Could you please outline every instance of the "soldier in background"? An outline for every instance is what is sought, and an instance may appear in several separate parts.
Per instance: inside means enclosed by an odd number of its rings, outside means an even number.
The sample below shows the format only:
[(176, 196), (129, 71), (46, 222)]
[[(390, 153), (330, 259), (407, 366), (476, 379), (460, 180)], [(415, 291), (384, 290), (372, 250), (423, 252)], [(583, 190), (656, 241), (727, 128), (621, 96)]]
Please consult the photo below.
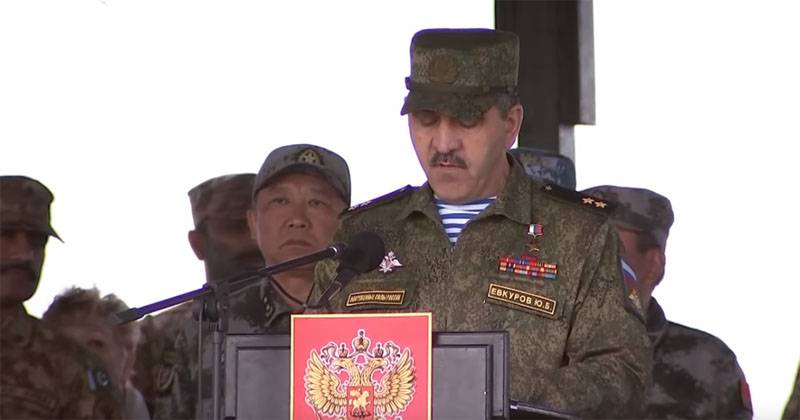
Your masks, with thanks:
[(72, 343), (61, 337), (26, 312), (24, 304), (35, 292), (39, 282), (44, 260), (45, 248), (50, 236), (60, 239), (50, 224), (50, 205), (53, 199), (52, 193), (39, 181), (23, 176), (0, 176), (0, 418), (63, 418), (76, 419), (121, 418), (121, 409), (107, 371), (99, 362)]
[(545, 183), (550, 183), (566, 189), (575, 190), (576, 186), (576, 175), (575, 166), (572, 160), (565, 156), (556, 153), (529, 147), (518, 147), (509, 150), (510, 155), (514, 157), (529, 176)]
[(42, 319), (45, 324), (99, 358), (108, 369), (112, 385), (123, 398), (123, 418), (130, 420), (149, 420), (150, 416), (141, 394), (133, 385), (130, 380), (136, 356), (135, 352), (138, 339), (138, 325), (134, 323), (118, 325), (112, 322), (111, 315), (129, 309), (125, 303), (113, 295), (107, 295), (101, 298), (97, 288), (87, 289), (74, 287), (55, 297)]
[[(296, 144), (277, 148), (270, 153), (260, 168), (252, 193), (253, 206), (248, 212), (248, 221), (253, 237), (257, 241), (263, 257), (269, 266), (320, 251), (331, 245), (335, 233), (339, 226), (339, 215), (349, 206), (351, 191), (349, 167), (344, 159), (336, 153), (318, 146), (306, 144)], [(277, 331), (289, 333), (289, 314), (303, 312), (313, 287), (314, 275), (314, 265), (312, 264), (274, 275), (274, 281), (268, 283), (264, 294), (279, 307), (270, 307)]]
[(800, 419), (800, 367), (799, 365), (793, 391), (783, 413), (783, 420), (790, 420)]
[[(627, 305), (619, 265), (619, 242), (614, 228), (607, 223), (606, 209), (569, 190), (532, 181), (517, 161), (507, 154), (520, 129), (524, 112), (516, 94), (520, 43), (516, 35), (504, 31), (431, 29), (418, 32), (411, 41), (411, 75), (405, 80), (409, 91), (400, 114), (407, 114), (412, 144), (428, 182), (420, 188), (407, 188), (353, 209), (345, 215), (336, 239), (345, 241), (367, 229), (382, 236), (388, 252), (379, 269), (351, 280), (330, 302), (335, 312), (403, 312), (432, 311), (435, 331), (509, 331), (510, 397), (585, 417), (627, 418), (637, 415), (651, 371), (649, 345), (641, 314)], [(335, 276), (334, 263), (318, 263), (316, 291), (325, 290)], [(355, 300), (353, 296), (388, 295), (393, 299)]]
[[(211, 399), (211, 342), (212, 326), (207, 322), (199, 323), (200, 307), (192, 302), (187, 302), (153, 316), (149, 316), (141, 321), (142, 339), (138, 349), (138, 356), (134, 373), (134, 383), (142, 392), (154, 418), (196, 418), (198, 384), (203, 386), (204, 399)], [(207, 284), (215, 284), (222, 280), (257, 270), (264, 264), (255, 241), (251, 238), (245, 213), (250, 206), (254, 174), (231, 174), (208, 179), (188, 191), (194, 226), (187, 234), (189, 244), (198, 259), (204, 262)], [(232, 324), (256, 327), (266, 320), (264, 306), (258, 293), (258, 285), (253, 289), (231, 291), (229, 304), (233, 307), (229, 319)], [(203, 340), (202, 370), (198, 358), (198, 328), (202, 328)]]
[[(197, 256), (205, 262), (207, 281), (211, 283), (262, 268), (265, 262), (271, 265), (320, 250), (330, 245), (338, 223), (338, 216), (349, 202), (350, 188), (349, 170), (343, 159), (336, 154), (318, 146), (303, 144), (277, 148), (267, 157), (258, 175), (244, 174), (217, 177), (200, 184), (189, 192), (196, 229), (189, 233), (189, 241)], [(149, 382), (147, 398), (152, 404), (155, 418), (212, 418), (211, 330), (204, 330), (202, 369), (198, 369), (197, 328), (190, 303), (144, 320), (145, 342), (140, 350), (142, 360), (137, 368)], [(231, 288), (226, 333), (289, 333), (288, 315), (302, 310), (313, 284), (313, 267), (303, 267), (274, 276), (274, 280)], [(198, 382), (201, 387), (202, 401), (200, 413), (196, 412)]]
[(667, 237), (674, 218), (670, 202), (666, 197), (645, 189), (610, 186), (598, 186), (583, 191), (583, 193), (605, 200), (616, 206), (612, 217), (624, 246), (623, 254), (636, 276), (636, 290), (647, 315), (647, 327), (654, 349), (654, 371), (653, 383), (647, 394), (645, 418), (726, 419), (752, 419), (752, 409), (748, 385), (734, 353), (723, 341), (705, 332), (668, 321), (652, 293), (664, 276), (666, 258), (665, 254)]

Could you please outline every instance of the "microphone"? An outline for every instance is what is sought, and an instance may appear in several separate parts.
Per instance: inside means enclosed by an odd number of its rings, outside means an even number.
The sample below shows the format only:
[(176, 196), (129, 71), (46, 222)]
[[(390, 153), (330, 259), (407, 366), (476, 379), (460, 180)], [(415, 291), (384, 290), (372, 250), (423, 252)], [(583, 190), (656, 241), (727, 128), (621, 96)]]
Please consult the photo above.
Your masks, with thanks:
[(337, 275), (331, 284), (323, 293), (315, 305), (308, 305), (307, 308), (317, 309), (324, 306), (330, 310), (330, 299), (334, 296), (357, 275), (365, 273), (377, 268), (383, 259), (385, 254), (385, 246), (382, 239), (376, 234), (371, 232), (360, 232), (353, 237), (348, 247), (343, 251), (339, 257), (340, 261), (337, 271)]
[[(123, 324), (137, 320), (150, 313), (176, 305), (202, 296), (214, 294), (216, 289), (222, 286), (228, 290), (247, 285), (257, 280), (285, 271), (329, 258), (342, 258), (347, 254), (347, 250), (355, 247), (349, 247), (343, 243), (334, 243), (325, 249), (314, 253), (260, 269), (256, 271), (226, 278), (213, 285), (207, 284), (198, 289), (140, 307), (135, 307), (112, 315), (112, 321), (117, 325)], [(381, 239), (373, 234), (374, 238), (368, 240), (373, 242), (377, 239), (380, 249), (381, 255), (375, 265), (379, 264), (383, 254), (383, 244)], [(365, 252), (357, 249), (351, 249), (349, 258), (354, 259), (359, 252)]]

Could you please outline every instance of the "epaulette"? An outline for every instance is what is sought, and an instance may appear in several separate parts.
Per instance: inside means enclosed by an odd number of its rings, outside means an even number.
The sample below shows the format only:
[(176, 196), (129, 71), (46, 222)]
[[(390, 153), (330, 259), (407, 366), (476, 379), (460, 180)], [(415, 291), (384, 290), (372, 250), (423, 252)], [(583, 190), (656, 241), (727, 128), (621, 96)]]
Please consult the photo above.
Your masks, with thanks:
[(547, 194), (577, 205), (586, 208), (590, 208), (605, 213), (609, 214), (613, 212), (616, 206), (614, 204), (602, 199), (585, 194), (553, 184), (547, 184), (542, 187), (542, 191)]
[(418, 189), (410, 185), (407, 185), (403, 187), (391, 192), (356, 205), (352, 206), (343, 213), (343, 215), (350, 215), (378, 205), (387, 203), (409, 195)]

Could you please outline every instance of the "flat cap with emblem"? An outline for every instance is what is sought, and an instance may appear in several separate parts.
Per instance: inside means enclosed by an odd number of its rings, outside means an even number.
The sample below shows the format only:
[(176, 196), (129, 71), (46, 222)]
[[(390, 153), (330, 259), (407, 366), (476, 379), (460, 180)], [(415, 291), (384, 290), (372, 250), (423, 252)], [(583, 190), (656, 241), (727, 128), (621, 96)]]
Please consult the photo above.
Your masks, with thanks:
[(195, 228), (208, 219), (242, 220), (246, 218), (246, 211), (251, 207), (251, 195), (256, 174), (244, 173), (220, 176), (207, 180), (191, 189), (188, 193), (190, 201)]
[[(619, 241), (608, 221), (606, 203), (565, 188), (534, 181), (519, 161), (506, 154), (522, 122), (522, 107), (516, 95), (520, 43), (514, 33), (484, 29), (428, 29), (417, 32), (411, 41), (408, 92), (401, 113), (408, 114), (411, 142), (419, 159), (428, 180), (421, 187), (407, 187), (356, 207), (344, 214), (335, 240), (349, 243), (359, 232), (370, 231), (382, 237), (387, 252), (378, 270), (358, 275), (329, 301), (334, 312), (431, 312), (434, 331), (508, 331), (509, 398), (532, 402), (582, 417), (635, 418), (649, 378), (651, 355), (642, 317), (626, 305), (619, 263)], [(311, 301), (319, 298), (337, 275), (336, 261), (321, 261), (315, 268), (315, 284)], [(442, 166), (433, 177), (428, 164), (437, 155), (468, 155), (463, 168)], [(435, 141), (436, 137), (453, 134), (462, 134), (475, 142)], [(439, 114), (433, 124), (426, 126), (419, 120), (423, 111)], [(477, 141), (490, 146), (471, 154)]]
[(305, 172), (322, 176), (341, 196), (345, 203), (349, 206), (351, 195), (351, 185), (349, 168), (345, 160), (339, 155), (334, 152), (319, 146), (308, 144), (296, 144), (279, 147), (275, 149), (267, 156), (258, 173), (252, 191), (252, 197), (255, 197), (257, 193), (275, 179), (284, 174), (295, 172)]
[(497, 94), (516, 95), (519, 57), (519, 41), (517, 36), (510, 32), (481, 29), (430, 29), (417, 32), (411, 42), (411, 75), (405, 79), (409, 92), (401, 111), (402, 115), (420, 110), (433, 110), (458, 118), (473, 119), (479, 117), (495, 103)]
[(0, 226), (43, 233), (61, 239), (51, 225), (50, 218), (50, 206), (53, 200), (53, 193), (39, 181), (25, 176), (0, 176)]

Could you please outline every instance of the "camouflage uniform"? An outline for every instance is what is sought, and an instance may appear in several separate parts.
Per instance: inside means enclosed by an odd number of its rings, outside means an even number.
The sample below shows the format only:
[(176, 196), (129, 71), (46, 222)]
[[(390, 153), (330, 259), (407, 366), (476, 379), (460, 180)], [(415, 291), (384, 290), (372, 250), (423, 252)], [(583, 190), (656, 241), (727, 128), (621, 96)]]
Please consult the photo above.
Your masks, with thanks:
[[(346, 216), (337, 239), (347, 241), (351, 235), (364, 230), (372, 230), (379, 234), (400, 265), (385, 273), (380, 270), (357, 277), (333, 300), (332, 306), (336, 312), (432, 311), (435, 331), (509, 331), (511, 342), (511, 397), (582, 415), (625, 416), (638, 413), (650, 370), (649, 347), (642, 320), (626, 306), (617, 253), (618, 240), (605, 215), (585, 205), (575, 193), (550, 186), (551, 193), (541, 191), (514, 162), (506, 187), (495, 203), (465, 226), (455, 246), (451, 247), (442, 225), (428, 184), (416, 190), (409, 189), (370, 207), (355, 210)], [(543, 280), (498, 271), (498, 257), (530, 254), (529, 225), (542, 224), (545, 233), (536, 239), (540, 261), (558, 264), (557, 281)], [(403, 295), (399, 305), (388, 305), (377, 302), (355, 303), (356, 293), (378, 290)], [(334, 274), (332, 264), (323, 263), (318, 266), (319, 291), (324, 289)], [(504, 292), (517, 293), (520, 302)]]
[(664, 313), (656, 301), (652, 300), (648, 309), (648, 332), (654, 345), (654, 360), (653, 383), (647, 394), (646, 418), (668, 418), (699, 419), (711, 418), (728, 419), (749, 419), (753, 416), (748, 386), (743, 373), (737, 362), (735, 354), (718, 338), (708, 333), (666, 320)]
[[(198, 380), (198, 324), (192, 302), (187, 302), (153, 316), (149, 316), (141, 321), (141, 335), (134, 382), (141, 391), (154, 418), (211, 418), (212, 383), (211, 379), (212, 355), (212, 324), (203, 323), (203, 344), (202, 381), (204, 400), (204, 414), (196, 416)], [(255, 174), (236, 174), (212, 178), (191, 189), (189, 195), (195, 228), (210, 218), (235, 221), (243, 221), (248, 208)], [(229, 314), (229, 332), (255, 332), (261, 328), (265, 306), (259, 294), (259, 284), (238, 292), (231, 291), (228, 305), (232, 308)]]
[[(648, 389), (645, 414), (646, 418), (692, 418), (749, 419), (753, 416), (748, 385), (734, 353), (723, 341), (708, 333), (672, 322), (667, 320), (662, 309), (656, 300), (651, 299), (647, 311), (647, 328), (654, 350), (653, 385)], [(645, 189), (610, 186), (598, 186), (582, 192), (608, 201), (615, 206), (611, 221), (624, 228), (651, 235), (661, 252), (665, 251), (668, 234), (674, 218), (670, 202), (666, 197)]]
[[(4, 308), (0, 320), (0, 418), (16, 419), (31, 418), (121, 418), (120, 396), (115, 394), (108, 373), (97, 361), (78, 347), (42, 325), (41, 321), (28, 315), (20, 301), (19, 308)], [(38, 181), (22, 176), (1, 176), (0, 181), (0, 225), (2, 229), (34, 231), (57, 237), (50, 223), (50, 204), (53, 199), (52, 193)]]
[[(518, 162), (507, 155), (510, 171), (495, 201), (466, 224), (452, 247), (441, 221), (430, 184), (406, 189), (350, 211), (344, 217), (337, 239), (346, 241), (359, 231), (374, 231), (383, 238), (388, 253), (379, 270), (354, 278), (331, 302), (335, 312), (431, 311), (435, 331), (509, 331), (510, 340), (510, 398), (584, 416), (626, 417), (638, 414), (650, 373), (650, 349), (642, 314), (628, 305), (622, 281), (618, 254), (619, 240), (604, 211), (604, 203), (586, 200), (575, 192), (552, 185), (543, 186), (529, 178)], [(481, 118), (491, 107), (507, 97), (515, 97), (518, 61), (518, 38), (512, 33), (486, 30), (425, 30), (414, 35), (411, 48), (411, 76), (405, 80), (409, 91), (400, 114), (429, 110), (466, 122)], [(557, 266), (557, 275), (552, 280), (502, 270), (502, 259), (526, 257)], [(325, 289), (335, 274), (333, 264), (325, 262), (317, 265), (317, 291)]]
[(783, 413), (783, 420), (796, 419), (800, 419), (800, 366), (798, 369), (793, 391)]
[[(197, 311), (191, 303), (185, 303), (142, 321), (142, 344), (139, 349), (138, 371), (145, 372), (136, 383), (141, 387), (155, 418), (173, 419), (180, 418), (213, 418), (212, 385), (212, 343), (213, 325), (203, 323), (202, 370), (198, 370), (198, 326), (195, 315)], [(199, 185), (189, 192), (195, 226), (199, 226), (208, 217), (236, 220), (244, 218), (256, 192), (273, 179), (289, 170), (313, 170), (323, 175), (348, 203), (350, 194), (349, 170), (341, 157), (321, 147), (305, 144), (279, 147), (267, 157), (258, 175), (244, 174), (214, 178)], [(230, 334), (289, 334), (289, 319), (292, 309), (271, 282), (263, 281), (230, 290), (226, 332)], [(196, 414), (198, 381), (202, 383), (202, 413)]]

